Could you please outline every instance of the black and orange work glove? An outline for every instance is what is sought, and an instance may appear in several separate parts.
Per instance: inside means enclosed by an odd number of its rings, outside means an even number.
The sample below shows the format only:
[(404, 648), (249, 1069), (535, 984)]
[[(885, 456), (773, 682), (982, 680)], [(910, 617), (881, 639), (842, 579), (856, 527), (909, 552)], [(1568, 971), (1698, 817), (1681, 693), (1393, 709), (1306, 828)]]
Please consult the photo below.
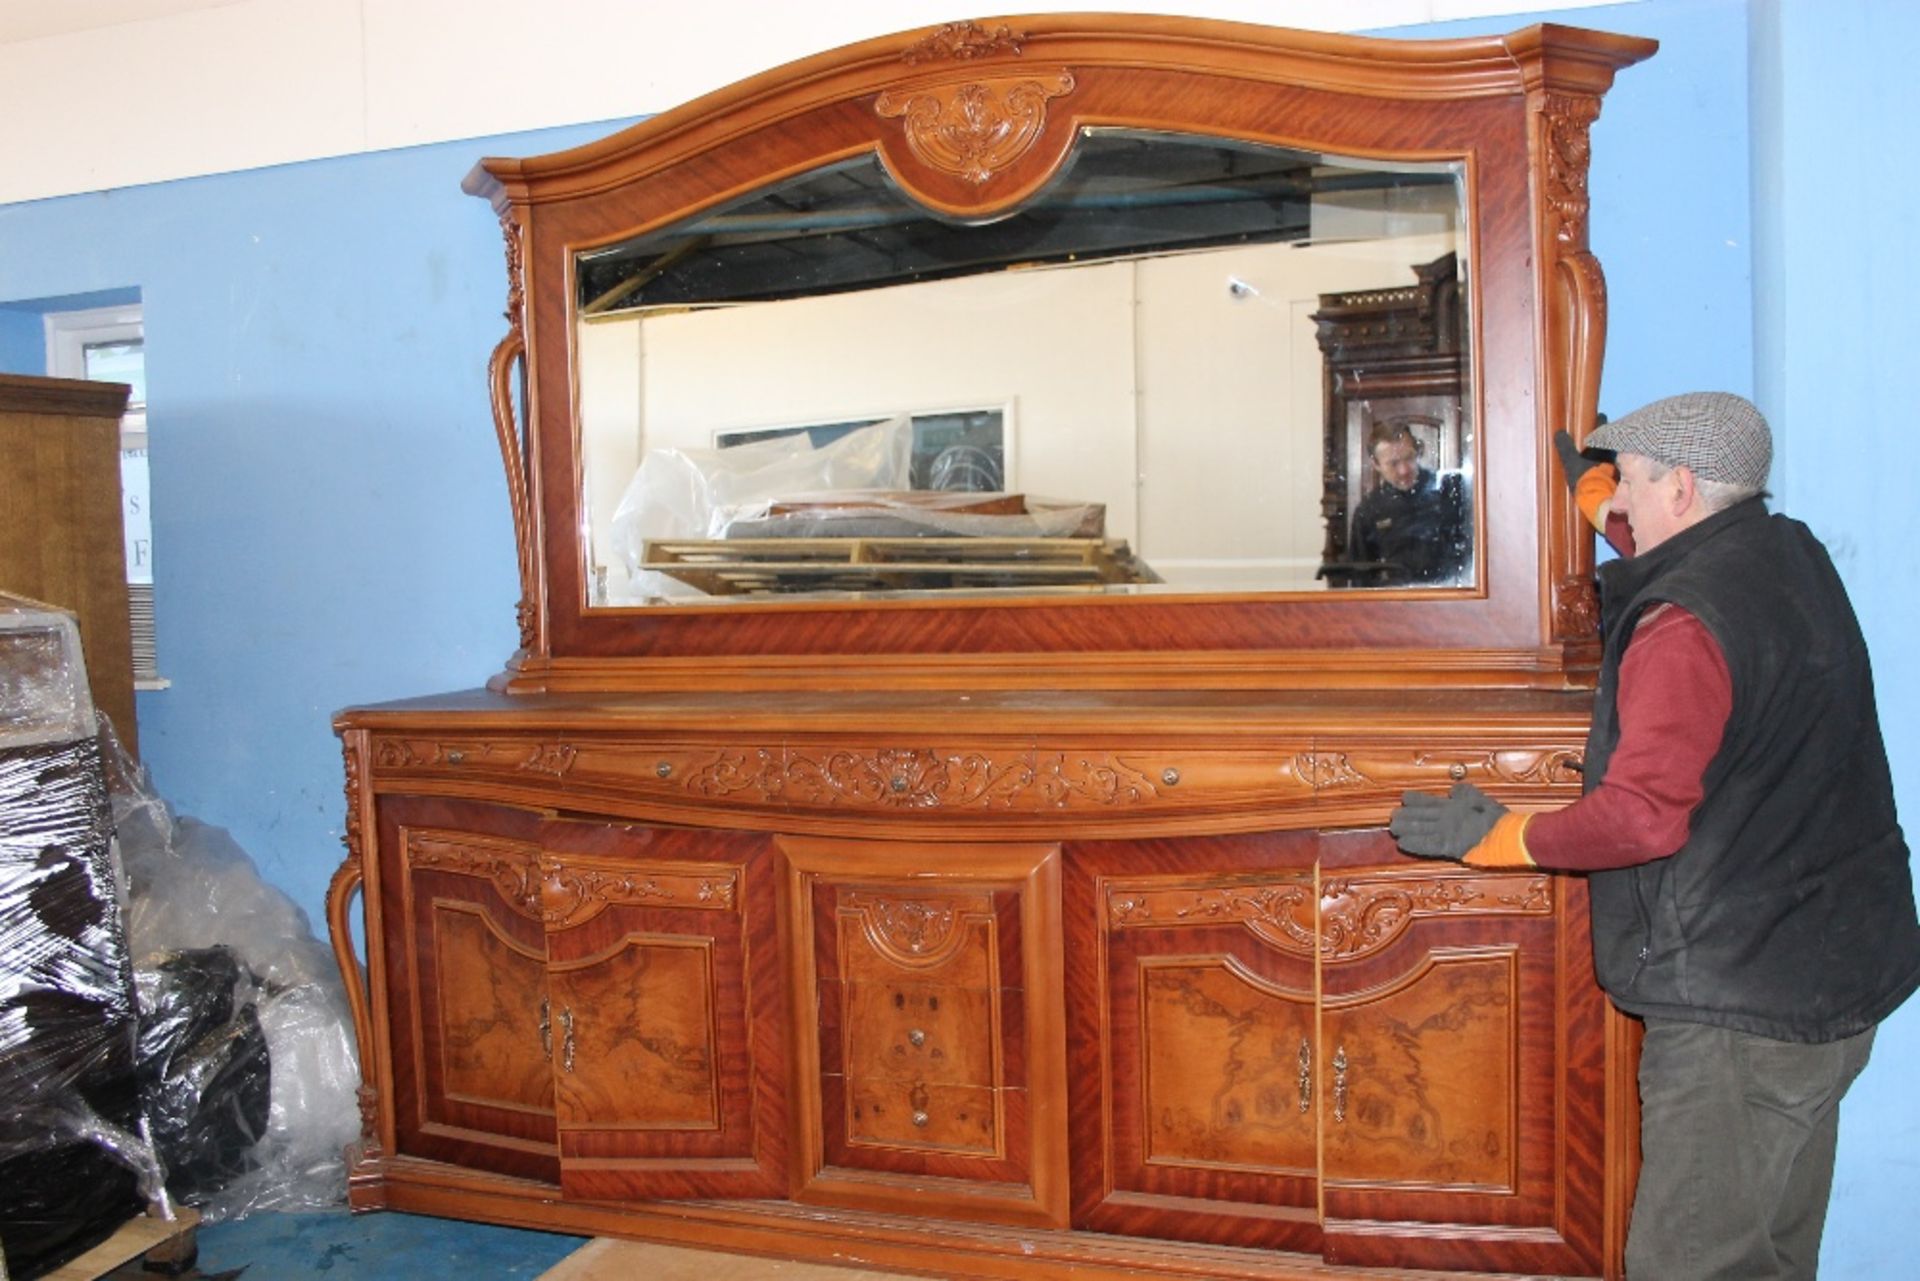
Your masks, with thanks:
[(1388, 828), (1404, 852), (1421, 857), (1455, 860), (1479, 868), (1515, 868), (1536, 866), (1525, 844), (1524, 833), (1531, 816), (1512, 812), (1470, 783), (1456, 784), (1445, 798), (1412, 791), (1403, 794), (1402, 803), (1392, 814)]
[(1558, 453), (1577, 507), (1588, 522), (1598, 531), (1605, 532), (1608, 508), (1618, 483), (1618, 470), (1614, 464), (1585, 454), (1574, 443), (1569, 433), (1563, 429), (1555, 433), (1554, 444)]

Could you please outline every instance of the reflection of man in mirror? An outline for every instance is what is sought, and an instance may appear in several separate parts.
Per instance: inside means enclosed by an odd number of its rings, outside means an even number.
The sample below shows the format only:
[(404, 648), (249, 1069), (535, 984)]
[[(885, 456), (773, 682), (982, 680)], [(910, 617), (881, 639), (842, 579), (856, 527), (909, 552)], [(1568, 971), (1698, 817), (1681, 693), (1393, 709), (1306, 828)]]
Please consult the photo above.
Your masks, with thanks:
[(1367, 450), (1379, 482), (1359, 503), (1353, 523), (1352, 557), (1375, 568), (1374, 585), (1443, 584), (1459, 577), (1467, 562), (1466, 512), (1460, 477), (1456, 472), (1441, 479), (1419, 462), (1425, 446), (1408, 423), (1402, 421), (1377, 423), (1370, 434)]

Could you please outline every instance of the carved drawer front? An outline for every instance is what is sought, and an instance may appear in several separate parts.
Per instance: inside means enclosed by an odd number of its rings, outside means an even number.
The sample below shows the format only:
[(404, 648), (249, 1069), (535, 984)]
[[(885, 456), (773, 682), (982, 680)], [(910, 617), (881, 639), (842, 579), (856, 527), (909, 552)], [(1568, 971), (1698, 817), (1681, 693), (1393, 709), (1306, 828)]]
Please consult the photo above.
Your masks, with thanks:
[(542, 1044), (546, 958), (539, 911), (538, 819), (524, 812), (492, 806), (393, 797), (380, 807), (382, 873), (397, 895), (385, 917), (397, 1152), (553, 1181), (557, 1178), (553, 1083)]
[(1317, 1129), (1325, 1069), (1316, 1040), (1314, 898), (1311, 838), (1295, 837), (1095, 843), (1070, 847), (1067, 905), (1071, 954), (1071, 1042), (1077, 1057), (1072, 1073), (1077, 1141), (1088, 1168), (1075, 1168), (1075, 1223), (1095, 1230), (1304, 1251), (1317, 1250)]
[(553, 787), (571, 768), (573, 748), (539, 736), (451, 734), (376, 734), (371, 743), (371, 772), (376, 781), (449, 781), (483, 779), (519, 787), (541, 789)]
[(758, 836), (555, 821), (546, 826), (541, 900), (546, 926), (552, 1011), (551, 1048), (564, 1189), (570, 1197), (773, 1196), (785, 1194), (784, 1001), (774, 943), (777, 934), (769, 841)]
[(1050, 846), (913, 847), (920, 868), (952, 866), (955, 871), (899, 879), (886, 855), (905, 846), (782, 838), (790, 860), (792, 939), (805, 943), (795, 965), (795, 996), (817, 1019), (813, 1036), (802, 1016), (799, 1054), (809, 1095), (802, 1103), (810, 1173), (802, 1199), (1025, 1223), (1064, 1223), (1064, 1135), (1060, 1129), (1061, 1048), (1057, 994), (1046, 985), (1046, 955), (1057, 955), (1057, 893), (1052, 880), (1057, 856)]
[(1229, 807), (1310, 798), (1313, 783), (1292, 769), (1295, 752), (1262, 753), (1182, 746), (1127, 752), (1096, 746), (1039, 749), (1028, 743), (949, 742), (687, 743), (584, 739), (552, 747), (548, 760), (565, 761), (564, 780), (569, 790), (611, 795), (642, 795), (665, 805), (705, 807), (719, 806), (883, 815), (923, 812), (964, 819), (1012, 815), (1126, 816), (1204, 807)]

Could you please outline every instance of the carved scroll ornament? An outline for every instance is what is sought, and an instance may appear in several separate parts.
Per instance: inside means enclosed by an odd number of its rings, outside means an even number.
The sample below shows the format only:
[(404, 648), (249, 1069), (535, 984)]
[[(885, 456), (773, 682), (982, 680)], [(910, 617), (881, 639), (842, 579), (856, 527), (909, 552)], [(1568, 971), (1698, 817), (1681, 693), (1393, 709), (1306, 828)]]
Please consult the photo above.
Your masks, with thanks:
[[(371, 998), (353, 946), (349, 910), (354, 895), (362, 890), (365, 869), (362, 810), (360, 803), (363, 760), (359, 736), (348, 733), (343, 742), (345, 769), (345, 814), (342, 837), (347, 856), (332, 877), (327, 891), (326, 910), (331, 942), (343, 978), (360, 1064), (373, 1063)], [(383, 1155), (379, 1137), (379, 1096), (374, 1086), (362, 1083), (356, 1094), (362, 1127), (352, 1160), (357, 1164), (378, 1161)]]
[(1281, 766), (1281, 777), (1316, 791), (1433, 786), (1444, 781), (1477, 780), (1502, 784), (1554, 784), (1578, 781), (1581, 753), (1567, 748), (1525, 748), (1458, 752), (1417, 752), (1407, 755), (1368, 754), (1339, 752), (1307, 752), (1297, 754)]
[(883, 118), (903, 118), (905, 137), (912, 154), (926, 166), (980, 186), (1023, 156), (1036, 142), (1045, 124), (1048, 101), (1074, 89), (1072, 74), (1062, 71), (1042, 76), (1006, 77), (880, 93), (874, 108)]
[(684, 774), (681, 789), (704, 798), (746, 797), (759, 802), (870, 809), (1001, 809), (1131, 805), (1158, 798), (1159, 788), (1149, 776), (1111, 755), (1025, 752), (997, 760), (982, 753), (944, 753), (922, 748), (869, 750), (775, 750), (723, 751)]
[(1107, 890), (1107, 910), (1110, 929), (1167, 928), (1239, 922), (1270, 945), (1295, 956), (1312, 956), (1316, 948), (1324, 961), (1352, 961), (1380, 951), (1396, 940), (1416, 919), (1433, 916), (1474, 914), (1537, 915), (1552, 911), (1551, 884), (1545, 875), (1523, 878), (1497, 875), (1418, 878), (1342, 878), (1323, 881), (1316, 904), (1312, 885), (1302, 881), (1252, 886), (1110, 885)]
[(538, 921), (541, 917), (541, 881), (538, 850), (533, 847), (490, 842), (460, 834), (425, 830), (404, 830), (404, 848), (407, 865), (414, 870), (441, 871), (488, 880), (504, 902), (525, 917)]
[(1551, 886), (1545, 874), (1516, 881), (1508, 876), (1362, 880), (1334, 879), (1322, 883), (1320, 909), (1320, 944), (1323, 960), (1354, 961), (1383, 949), (1400, 936), (1418, 918), (1440, 915), (1479, 914), (1544, 914), (1552, 910)]
[(536, 599), (537, 570), (525, 424), (517, 421), (513, 383), (515, 373), (523, 370), (526, 351), (524, 312), (525, 294), (523, 228), (511, 208), (500, 214), (500, 224), (505, 243), (508, 277), (508, 292), (505, 316), (509, 328), (490, 356), (488, 370), (492, 412), (502, 458), (515, 535), (521, 594), (515, 608), (521, 647), (523, 651), (533, 651), (538, 639), (538, 613)]
[(614, 868), (584, 866), (526, 847), (445, 832), (409, 831), (406, 835), (406, 860), (413, 869), (444, 871), (488, 880), (506, 903), (516, 911), (552, 930), (575, 926), (618, 904), (732, 912), (737, 902), (737, 871), (728, 867), (645, 864)]
[(1226, 887), (1167, 886), (1163, 887), (1115, 886), (1108, 890), (1108, 919), (1114, 928), (1160, 927), (1238, 922), (1269, 944), (1294, 955), (1311, 956), (1315, 945), (1313, 890), (1305, 880), (1274, 884)]
[(968, 919), (991, 918), (992, 900), (984, 894), (941, 898), (901, 898), (865, 891), (847, 890), (838, 897), (841, 911), (857, 918), (865, 938), (878, 954), (897, 965), (923, 969), (943, 963), (964, 944)]
[(573, 866), (551, 857), (541, 859), (544, 888), (542, 920), (549, 929), (567, 929), (591, 919), (612, 905), (651, 906), (714, 911), (733, 911), (737, 900), (737, 873), (731, 868), (684, 869), (666, 865), (639, 865), (630, 869), (608, 869)]

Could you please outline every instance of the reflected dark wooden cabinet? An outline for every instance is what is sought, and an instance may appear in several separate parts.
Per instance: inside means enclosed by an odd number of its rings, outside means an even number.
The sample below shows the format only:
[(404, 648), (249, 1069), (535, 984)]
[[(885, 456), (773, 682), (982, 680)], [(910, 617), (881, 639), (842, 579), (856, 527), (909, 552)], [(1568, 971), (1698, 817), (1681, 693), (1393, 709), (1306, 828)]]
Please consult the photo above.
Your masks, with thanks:
[[(1586, 134), (1616, 71), (1653, 53), (1651, 42), (1554, 26), (1422, 46), (1184, 19), (1039, 15), (890, 36), (770, 72), (569, 154), (483, 162), (468, 187), (492, 202), (507, 242), (509, 325), (490, 370), (521, 571), (520, 648), (488, 688), (343, 711), (348, 853), (327, 900), (361, 1045), (363, 1136), (351, 1155), (351, 1204), (958, 1276), (1306, 1278), (1404, 1268), (1618, 1278), (1635, 1167), (1634, 1038), (1593, 984), (1583, 882), (1406, 859), (1382, 829), (1401, 791), (1471, 781), (1514, 807), (1547, 807), (1576, 797), (1596, 654), (1591, 540), (1549, 469), (1554, 428), (1594, 419), (1605, 285), (1586, 243)], [(647, 589), (614, 559), (625, 471), (675, 416), (735, 436), (886, 412), (977, 410), (993, 383), (996, 462), (1037, 492), (1085, 478), (1071, 534), (1137, 554), (1158, 582), (1071, 584), (1018, 572), (1065, 535), (942, 534), (1003, 585), (959, 591), (888, 585), (727, 599)], [(1471, 568), (1451, 582), (1369, 588), (1316, 572), (1343, 559), (1370, 423), (1394, 415), (1424, 424), (1437, 455), (1471, 487)], [(846, 338), (849, 307), (887, 319), (786, 389), (787, 409), (732, 398), (788, 339)], [(734, 373), (690, 379), (697, 398), (626, 408), (614, 396), (645, 333), (650, 395), (718, 333)], [(757, 563), (858, 556), (857, 534), (760, 541), (779, 513), (749, 503)], [(1140, 397), (1076, 380), (1132, 351)], [(765, 299), (768, 258), (792, 254), (812, 284)], [(1241, 516), (1182, 544), (1176, 512)], [(1016, 318), (960, 324), (987, 285)], [(867, 259), (830, 232), (844, 218), (888, 252)], [(804, 401), (831, 373), (861, 405)], [(767, 238), (785, 200), (809, 243)], [(730, 538), (718, 525), (683, 543), (704, 555)]]

